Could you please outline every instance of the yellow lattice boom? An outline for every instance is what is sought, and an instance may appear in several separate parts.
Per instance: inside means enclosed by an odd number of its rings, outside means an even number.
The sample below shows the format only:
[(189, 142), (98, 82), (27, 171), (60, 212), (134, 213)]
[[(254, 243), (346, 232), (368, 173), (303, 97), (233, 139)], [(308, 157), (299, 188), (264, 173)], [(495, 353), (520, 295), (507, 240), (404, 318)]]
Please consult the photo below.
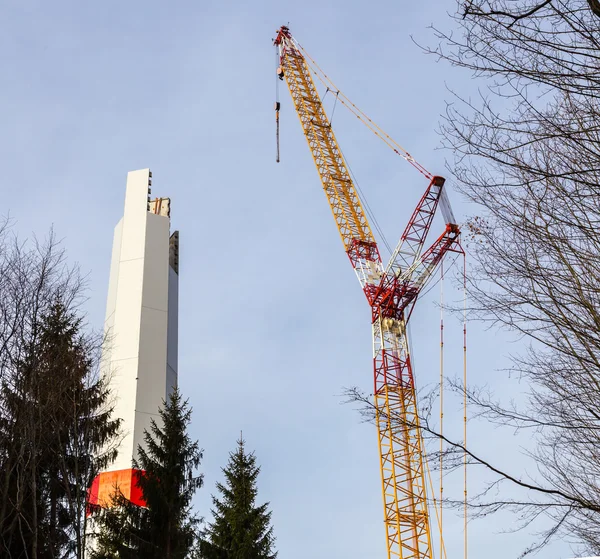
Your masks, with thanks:
[(327, 117), (304, 57), (292, 44), (286, 44), (286, 52), (282, 59), (282, 69), (306, 138), (345, 248), (348, 251), (354, 238), (362, 241), (375, 242), (365, 213)]

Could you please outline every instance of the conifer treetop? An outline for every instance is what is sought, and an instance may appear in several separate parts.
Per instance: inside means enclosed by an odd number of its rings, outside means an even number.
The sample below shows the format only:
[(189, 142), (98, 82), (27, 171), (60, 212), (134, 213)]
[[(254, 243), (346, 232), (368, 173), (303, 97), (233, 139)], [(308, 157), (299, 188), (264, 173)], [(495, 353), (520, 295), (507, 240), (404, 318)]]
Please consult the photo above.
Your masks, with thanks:
[(257, 506), (257, 479), (261, 468), (257, 465), (255, 454), (246, 452), (245, 441), (240, 433), (235, 452), (230, 452), (228, 464), (222, 469), (225, 479), (224, 483), (216, 483), (220, 497), (213, 496), (213, 523), (208, 526), (200, 543), (200, 558), (205, 559), (276, 559), (277, 553), (274, 549), (275, 541), (268, 502)]

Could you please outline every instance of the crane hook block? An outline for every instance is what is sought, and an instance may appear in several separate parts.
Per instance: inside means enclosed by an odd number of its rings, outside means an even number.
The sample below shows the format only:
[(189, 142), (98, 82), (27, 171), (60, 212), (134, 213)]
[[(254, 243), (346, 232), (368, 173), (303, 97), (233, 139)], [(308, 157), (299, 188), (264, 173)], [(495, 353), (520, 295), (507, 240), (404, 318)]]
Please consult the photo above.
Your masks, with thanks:
[(277, 70), (277, 75), (281, 81), (282, 80), (284, 79), (284, 72), (282, 67), (278, 67)]
[(280, 111), (280, 102), (275, 102), (275, 111), (278, 112)]

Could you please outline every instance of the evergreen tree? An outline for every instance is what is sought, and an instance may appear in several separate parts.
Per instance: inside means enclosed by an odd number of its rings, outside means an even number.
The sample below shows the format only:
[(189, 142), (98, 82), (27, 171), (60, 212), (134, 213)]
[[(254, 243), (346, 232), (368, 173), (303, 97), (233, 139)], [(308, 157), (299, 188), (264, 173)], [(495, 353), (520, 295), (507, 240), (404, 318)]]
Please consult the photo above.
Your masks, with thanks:
[(255, 453), (246, 453), (245, 442), (241, 436), (236, 451), (230, 454), (228, 465), (222, 470), (225, 476), (225, 484), (217, 483), (217, 488), (221, 495), (220, 499), (213, 496), (213, 511), (214, 521), (207, 529), (199, 545), (199, 554), (202, 559), (276, 559), (277, 553), (274, 549), (275, 538), (271, 524), (271, 513), (268, 509), (269, 502), (257, 507), (255, 503), (257, 495), (257, 478), (260, 472), (260, 467), (256, 465)]
[(98, 345), (93, 337), (82, 332), (82, 318), (58, 298), (33, 326), (31, 338), (10, 382), (3, 382), (0, 392), (4, 412), (0, 420), (0, 440), (11, 443), (8, 447), (2, 446), (2, 471), (7, 475), (0, 489), (3, 506), (1, 513), (1, 542), (3, 550), (11, 557), (35, 557), (39, 559), (69, 556), (83, 557), (85, 530), (85, 515), (87, 491), (93, 477), (114, 458), (109, 443), (118, 431), (120, 421), (110, 419), (109, 394), (103, 382), (98, 379), (95, 368)]
[(193, 442), (186, 431), (191, 419), (191, 412), (187, 402), (183, 402), (179, 391), (175, 390), (160, 411), (161, 425), (152, 420), (150, 431), (145, 432), (145, 448), (138, 447), (138, 459), (133, 461), (133, 467), (142, 472), (138, 482), (146, 506), (134, 505), (121, 494), (114, 495), (112, 507), (101, 511), (97, 519), (99, 525), (98, 550), (91, 555), (96, 559), (127, 559), (141, 557), (145, 559), (183, 559), (188, 557), (196, 539), (196, 527), (199, 521), (192, 511), (191, 500), (196, 490), (202, 486), (202, 475), (193, 476), (200, 464), (202, 453), (197, 442)]

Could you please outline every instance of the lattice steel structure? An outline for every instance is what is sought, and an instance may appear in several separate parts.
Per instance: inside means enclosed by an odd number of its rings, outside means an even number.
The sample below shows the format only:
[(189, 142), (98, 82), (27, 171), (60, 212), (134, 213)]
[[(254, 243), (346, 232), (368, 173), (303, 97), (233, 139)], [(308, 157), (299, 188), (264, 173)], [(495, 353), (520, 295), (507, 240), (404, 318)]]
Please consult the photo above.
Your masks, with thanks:
[[(432, 555), (431, 535), (425, 481), (423, 444), (419, 424), (416, 392), (409, 351), (406, 327), (420, 291), (448, 251), (462, 252), (459, 242), (459, 231), (445, 196), (444, 179), (422, 171), (429, 183), (385, 269), (378, 247), (356, 189), (315, 86), (305, 54), (287, 27), (282, 26), (274, 42), (279, 54), (279, 78), (286, 81), (343, 243), (372, 311), (374, 386), (388, 559), (430, 559)], [(440, 237), (423, 253), (424, 244), (440, 201), (447, 225)]]

